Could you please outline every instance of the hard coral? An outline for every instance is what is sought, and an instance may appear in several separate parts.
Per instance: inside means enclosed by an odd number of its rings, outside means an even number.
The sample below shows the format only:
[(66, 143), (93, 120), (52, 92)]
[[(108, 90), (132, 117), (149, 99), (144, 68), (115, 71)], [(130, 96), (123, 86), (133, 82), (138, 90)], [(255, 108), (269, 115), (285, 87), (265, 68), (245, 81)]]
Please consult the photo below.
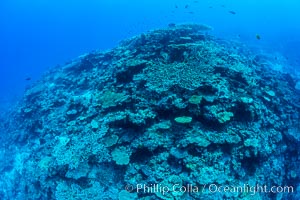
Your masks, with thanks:
[[(222, 185), (268, 184), (281, 185), (293, 185), (299, 188), (299, 143), (300, 95), (296, 83), (291, 76), (267, 67), (256, 60), (257, 54), (241, 44), (215, 38), (209, 34), (206, 26), (194, 24), (184, 24), (148, 32), (125, 41), (117, 47), (105, 52), (95, 52), (85, 55), (62, 67), (53, 69), (27, 91), (22, 102), (18, 104), (15, 112), (5, 119), (7, 134), (3, 146), (9, 147), (5, 153), (0, 151), (2, 176), (0, 183), (1, 188), (0, 195), (1, 199), (176, 199), (248, 199), (245, 193), (218, 193), (211, 194), (207, 192), (183, 193), (170, 192), (165, 195), (158, 193), (131, 193), (124, 191), (125, 184), (131, 184), (135, 189), (137, 184), (162, 184), (167, 186), (189, 184), (196, 185), (214, 183)], [(293, 194), (283, 194), (257, 193), (255, 199), (294, 198)]]

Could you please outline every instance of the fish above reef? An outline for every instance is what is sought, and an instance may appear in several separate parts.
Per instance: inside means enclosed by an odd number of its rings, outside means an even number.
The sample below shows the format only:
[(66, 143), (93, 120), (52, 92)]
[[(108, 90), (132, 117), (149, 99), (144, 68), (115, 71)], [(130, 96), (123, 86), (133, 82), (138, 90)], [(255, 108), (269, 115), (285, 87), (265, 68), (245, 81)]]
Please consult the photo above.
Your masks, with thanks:
[(175, 27), (177, 25), (174, 23), (170, 23), (169, 22), (168, 27)]
[(237, 13), (234, 11), (228, 11), (229, 13), (235, 15)]
[(25, 79), (26, 81), (30, 81), (31, 79), (31, 77), (26, 77)]
[(255, 36), (258, 41), (259, 39), (260, 41), (261, 37), (259, 34), (255, 34), (257, 35)]

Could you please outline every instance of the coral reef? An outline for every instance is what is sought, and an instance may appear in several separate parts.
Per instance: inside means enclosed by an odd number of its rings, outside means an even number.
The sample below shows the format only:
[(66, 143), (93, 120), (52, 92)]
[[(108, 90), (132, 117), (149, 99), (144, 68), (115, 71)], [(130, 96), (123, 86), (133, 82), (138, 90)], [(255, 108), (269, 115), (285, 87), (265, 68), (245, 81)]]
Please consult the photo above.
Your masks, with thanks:
[[(93, 52), (83, 56), (61, 67), (54, 68), (42, 77), (40, 81), (27, 90), (22, 101), (10, 115), (2, 123), (8, 133), (2, 145), (6, 148), (0, 152), (1, 161), (0, 194), (1, 199), (145, 199), (254, 199), (250, 193), (211, 193), (206, 190), (196, 191), (196, 187), (202, 188), (207, 184), (224, 185), (260, 185), (293, 186), (295, 193), (255, 193), (255, 199), (298, 199), (296, 191), (300, 189), (300, 152), (300, 101), (299, 82), (289, 74), (276, 70), (257, 59), (258, 55), (240, 44), (215, 38), (207, 33), (208, 27), (195, 24), (184, 24), (148, 32), (124, 41), (117, 47), (105, 52)], [(144, 184), (149, 186), (157, 184), (163, 186), (179, 186), (190, 185), (194, 192), (137, 192), (137, 185)]]

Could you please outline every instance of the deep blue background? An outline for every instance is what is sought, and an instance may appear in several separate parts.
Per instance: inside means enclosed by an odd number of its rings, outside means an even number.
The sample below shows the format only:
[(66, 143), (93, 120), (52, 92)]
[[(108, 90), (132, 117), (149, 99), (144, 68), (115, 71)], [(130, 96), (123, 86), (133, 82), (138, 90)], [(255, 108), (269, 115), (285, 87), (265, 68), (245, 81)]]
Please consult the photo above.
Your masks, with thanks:
[[(150, 29), (166, 26), (170, 23), (195, 22), (208, 24), (214, 27), (213, 33), (219, 37), (230, 38), (241, 40), (251, 45), (257, 45), (270, 50), (283, 53), (297, 68), (300, 52), (300, 36), (299, 13), (300, 3), (295, 0), (280, 1), (276, 0), (210, 0), (156, 0), (58, 0), (0, 0), (0, 103), (9, 102), (21, 95), (26, 87), (40, 77), (45, 70), (58, 64), (62, 64), (84, 53), (97, 49), (106, 49), (116, 46), (119, 41)], [(261, 35), (261, 41), (255, 38), (256, 33)], [(26, 81), (26, 77), (31, 77), (32, 81)], [(236, 14), (228, 13), (233, 10)]]

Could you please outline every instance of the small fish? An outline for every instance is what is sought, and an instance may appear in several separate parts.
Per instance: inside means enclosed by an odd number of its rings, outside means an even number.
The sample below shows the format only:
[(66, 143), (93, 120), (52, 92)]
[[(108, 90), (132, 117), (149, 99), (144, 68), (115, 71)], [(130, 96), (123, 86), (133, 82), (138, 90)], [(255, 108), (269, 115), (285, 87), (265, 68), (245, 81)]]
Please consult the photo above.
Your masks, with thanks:
[(209, 6), (210, 9), (214, 8), (212, 7), (214, 6)]
[(178, 7), (176, 4), (175, 6), (176, 10)]
[(185, 5), (186, 10), (189, 6), (188, 3), (187, 5)]
[(170, 23), (169, 22), (168, 27), (172, 28), (176, 26), (176, 24), (174, 23)]
[(229, 11), (229, 13), (235, 15), (237, 13), (234, 11)]
[(258, 34), (256, 34), (256, 39), (259, 40), (261, 39), (261, 36)]
[(25, 79), (26, 81), (30, 81), (31, 79), (31, 77), (26, 77)]
[(192, 11), (187, 12), (190, 14), (194, 14), (194, 12)]

